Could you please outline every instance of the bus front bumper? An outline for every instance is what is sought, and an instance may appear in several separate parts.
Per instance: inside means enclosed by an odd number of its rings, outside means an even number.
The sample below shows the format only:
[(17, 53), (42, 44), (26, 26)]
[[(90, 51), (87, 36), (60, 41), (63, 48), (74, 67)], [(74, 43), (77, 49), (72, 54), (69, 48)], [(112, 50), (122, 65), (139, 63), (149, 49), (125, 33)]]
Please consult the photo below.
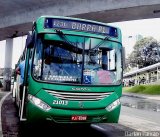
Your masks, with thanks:
[[(121, 106), (121, 104), (120, 104), (113, 109), (112, 111), (108, 111), (104, 108), (105, 109), (97, 109), (93, 110), (81, 109), (82, 110), (76, 109), (72, 110), (68, 109), (62, 109), (52, 108), (48, 111), (44, 111), (44, 110), (39, 108), (35, 105), (30, 102), (28, 102), (26, 112), (27, 120), (28, 122), (45, 121), (50, 121), (56, 123), (118, 123)], [(73, 121), (72, 116), (84, 116), (87, 118), (84, 120), (74, 120)]]

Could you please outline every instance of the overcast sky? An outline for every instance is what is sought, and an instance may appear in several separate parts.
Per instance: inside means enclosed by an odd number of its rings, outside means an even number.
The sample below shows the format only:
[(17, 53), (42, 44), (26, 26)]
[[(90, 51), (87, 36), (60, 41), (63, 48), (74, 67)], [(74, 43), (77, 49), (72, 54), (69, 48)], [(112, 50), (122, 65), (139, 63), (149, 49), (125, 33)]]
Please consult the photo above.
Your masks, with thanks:
[(116, 26), (120, 28), (121, 28), (122, 32), (122, 35), (126, 37), (127, 36), (133, 36), (139, 34), (143, 35), (144, 36), (152, 36), (158, 40), (160, 40), (160, 29), (159, 31), (160, 25), (160, 18), (155, 18), (157, 19), (148, 19), (140, 20), (128, 21), (124, 22), (110, 23), (111, 24)]
[[(130, 54), (133, 49), (133, 45), (135, 44), (135, 39), (136, 35), (140, 34), (141, 35), (144, 37), (148, 36), (152, 36), (159, 41), (160, 41), (160, 18), (156, 18), (158, 19), (154, 19), (138, 20), (122, 22), (110, 23), (112, 26), (116, 26), (120, 28), (122, 31), (122, 42), (124, 47), (125, 47), (127, 55)], [(20, 38), (15, 38), (13, 44), (14, 48), (13, 49), (12, 66), (13, 69), (14, 67), (16, 62), (17, 62), (20, 55), (23, 49), (26, 38), (27, 37), (18, 37)], [(4, 61), (5, 45), (5, 41), (0, 41), (0, 68), (4, 67)]]
[(160, 18), (157, 18), (153, 19), (148, 19), (140, 20), (128, 21), (122, 22), (110, 23), (111, 25), (116, 26), (120, 28), (122, 32), (122, 40), (123, 46), (124, 46), (126, 50), (126, 54), (128, 55), (133, 51), (133, 47), (136, 41), (136, 36), (138, 35), (142, 35), (144, 37), (152, 36), (153, 37), (159, 41), (160, 41)]

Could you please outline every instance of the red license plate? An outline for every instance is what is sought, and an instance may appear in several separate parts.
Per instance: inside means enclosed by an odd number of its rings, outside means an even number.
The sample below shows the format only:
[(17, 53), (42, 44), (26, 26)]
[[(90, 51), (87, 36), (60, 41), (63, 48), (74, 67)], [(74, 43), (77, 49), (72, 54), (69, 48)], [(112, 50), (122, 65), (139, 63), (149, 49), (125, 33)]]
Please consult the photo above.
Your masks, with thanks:
[(87, 120), (87, 116), (85, 115), (73, 115), (71, 118), (72, 121), (83, 121)]

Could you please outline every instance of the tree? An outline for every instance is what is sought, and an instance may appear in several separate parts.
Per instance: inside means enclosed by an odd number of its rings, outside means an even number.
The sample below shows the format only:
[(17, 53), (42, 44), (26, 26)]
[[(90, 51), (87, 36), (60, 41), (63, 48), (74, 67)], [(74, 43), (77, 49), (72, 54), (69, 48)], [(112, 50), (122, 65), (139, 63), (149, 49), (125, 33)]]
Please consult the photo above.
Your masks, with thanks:
[(145, 37), (135, 43), (133, 52), (129, 55), (128, 60), (129, 60), (128, 62), (129, 66), (133, 67), (137, 67), (137, 65), (139, 69), (140, 68), (145, 67), (151, 65), (160, 61), (160, 45), (157, 41), (157, 40), (152, 37)]

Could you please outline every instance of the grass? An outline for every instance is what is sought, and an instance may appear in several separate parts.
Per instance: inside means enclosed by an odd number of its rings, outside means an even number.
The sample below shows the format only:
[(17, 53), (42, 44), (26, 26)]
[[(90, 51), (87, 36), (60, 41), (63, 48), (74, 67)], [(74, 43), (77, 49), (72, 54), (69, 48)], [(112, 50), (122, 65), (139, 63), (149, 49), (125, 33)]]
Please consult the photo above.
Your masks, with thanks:
[(129, 87), (125, 87), (123, 88), (123, 92), (125, 92), (138, 93), (143, 94), (156, 95), (160, 95), (160, 85), (136, 85), (138, 86)]

